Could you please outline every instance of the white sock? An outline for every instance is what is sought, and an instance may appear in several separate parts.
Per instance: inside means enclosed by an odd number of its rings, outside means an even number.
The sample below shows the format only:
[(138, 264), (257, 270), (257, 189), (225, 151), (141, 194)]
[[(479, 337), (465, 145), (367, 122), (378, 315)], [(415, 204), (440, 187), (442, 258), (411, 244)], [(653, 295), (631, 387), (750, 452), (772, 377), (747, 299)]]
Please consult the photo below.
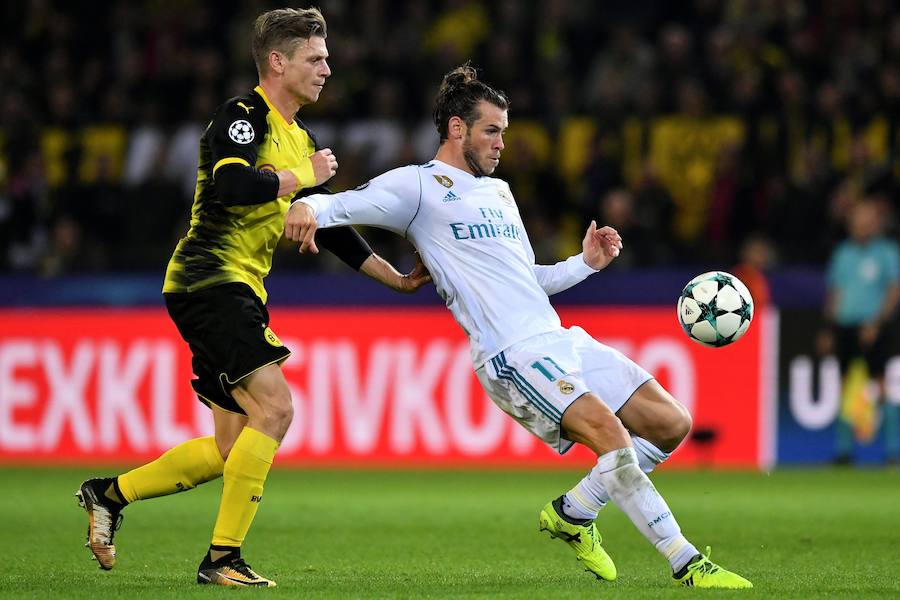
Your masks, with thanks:
[[(577, 519), (592, 520), (596, 518), (598, 513), (609, 501), (610, 497), (602, 483), (589, 474), (563, 497), (563, 508), (566, 515)], [(638, 458), (638, 465), (644, 473), (649, 473), (659, 464), (671, 455), (661, 450), (645, 439), (632, 435), (633, 446)]]
[(638, 465), (638, 459), (634, 448), (623, 448), (601, 455), (587, 480), (589, 486), (591, 482), (600, 482), (612, 500), (642, 533), (670, 563), (674, 572), (680, 570), (699, 552), (682, 534), (679, 526), (667, 504)]

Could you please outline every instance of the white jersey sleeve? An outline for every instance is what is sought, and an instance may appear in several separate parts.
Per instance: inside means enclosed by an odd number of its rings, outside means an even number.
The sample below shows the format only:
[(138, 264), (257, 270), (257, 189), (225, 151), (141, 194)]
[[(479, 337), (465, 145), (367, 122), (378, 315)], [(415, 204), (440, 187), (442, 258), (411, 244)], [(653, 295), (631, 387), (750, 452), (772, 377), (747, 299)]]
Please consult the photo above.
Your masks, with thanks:
[(541, 287), (549, 296), (565, 290), (581, 282), (596, 271), (586, 264), (583, 258), (583, 254), (579, 253), (553, 265), (532, 265), (537, 281)]
[(297, 200), (312, 207), (315, 212), (318, 226), (324, 228), (345, 225), (369, 225), (389, 230), (405, 237), (409, 226), (417, 213), (421, 202), (421, 185), (419, 175), (414, 166), (406, 166), (392, 170), (353, 190), (332, 194), (315, 194)]
[(583, 259), (583, 253), (579, 253), (553, 265), (542, 265), (534, 264), (535, 257), (533, 249), (523, 227), (522, 243), (528, 256), (532, 263), (532, 267), (537, 281), (540, 286), (548, 296), (561, 292), (581, 282), (596, 271), (587, 265)]

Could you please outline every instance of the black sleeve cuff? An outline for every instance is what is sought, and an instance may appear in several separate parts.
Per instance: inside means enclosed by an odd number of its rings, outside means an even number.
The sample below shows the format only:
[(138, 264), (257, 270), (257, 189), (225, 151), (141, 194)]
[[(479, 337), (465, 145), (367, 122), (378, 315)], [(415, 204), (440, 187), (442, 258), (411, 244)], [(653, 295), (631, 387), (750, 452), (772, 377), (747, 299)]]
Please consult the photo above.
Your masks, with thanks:
[(308, 196), (315, 194), (332, 194), (332, 190), (325, 185), (320, 185), (312, 187), (303, 188), (293, 197), (292, 202), (302, 198)]
[(226, 206), (253, 205), (266, 203), (276, 199), (279, 187), (278, 177), (274, 172), (265, 171), (239, 164), (229, 164), (222, 167), (215, 173), (214, 178), (218, 197)]
[(317, 243), (330, 251), (351, 268), (358, 271), (365, 260), (373, 254), (373, 250), (357, 231), (349, 226), (319, 229), (316, 233)]

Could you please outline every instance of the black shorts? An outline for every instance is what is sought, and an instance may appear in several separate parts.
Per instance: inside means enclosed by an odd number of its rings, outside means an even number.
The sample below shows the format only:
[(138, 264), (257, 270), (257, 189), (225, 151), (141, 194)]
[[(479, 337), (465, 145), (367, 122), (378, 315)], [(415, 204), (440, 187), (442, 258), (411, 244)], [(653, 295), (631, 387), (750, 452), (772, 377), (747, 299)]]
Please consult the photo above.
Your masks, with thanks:
[(164, 293), (168, 313), (192, 351), (192, 367), (196, 378), (191, 383), (200, 400), (208, 406), (212, 403), (225, 410), (240, 414), (246, 414), (229, 393), (238, 381), (269, 364), (280, 364), (291, 354), (269, 327), (269, 315), (265, 306), (248, 285), (241, 283), (228, 283), (189, 293)]
[(849, 365), (854, 359), (861, 358), (865, 361), (870, 377), (879, 378), (883, 376), (889, 355), (887, 347), (887, 337), (884, 326), (880, 329), (876, 338), (872, 345), (864, 348), (859, 342), (859, 334), (862, 326), (838, 326), (835, 332), (836, 350), (842, 374), (846, 374)]

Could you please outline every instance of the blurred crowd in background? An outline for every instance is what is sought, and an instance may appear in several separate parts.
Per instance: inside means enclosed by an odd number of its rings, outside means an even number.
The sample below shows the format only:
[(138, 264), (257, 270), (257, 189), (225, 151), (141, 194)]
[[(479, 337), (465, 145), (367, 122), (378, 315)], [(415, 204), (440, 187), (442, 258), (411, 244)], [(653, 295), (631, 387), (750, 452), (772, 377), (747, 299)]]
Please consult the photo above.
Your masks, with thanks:
[[(331, 188), (351, 188), (394, 166), (430, 160), (438, 143), (430, 109), (443, 73), (470, 59), (483, 78), (510, 95), (510, 125), (498, 175), (510, 182), (541, 263), (577, 253), (584, 229), (592, 218), (620, 229), (627, 247), (614, 268), (680, 265), (726, 266), (748, 256), (758, 264), (822, 265), (844, 232), (847, 210), (862, 199), (875, 200), (888, 233), (892, 233), (900, 179), (900, 14), (889, 0), (701, 0), (669, 2), (641, 0), (493, 1), (322, 0), (333, 72), (318, 103), (302, 109), (299, 115), (336, 154), (341, 166)], [(186, 231), (194, 186), (198, 139), (217, 105), (257, 84), (248, 44), (252, 20), (275, 3), (198, 0), (117, 0), (89, 4), (42, 0), (3, 3), (0, 28), (0, 270), (54, 275), (77, 272), (162, 271), (176, 240)], [(395, 260), (410, 254), (410, 245), (389, 233), (367, 231), (377, 251)], [(330, 268), (334, 261), (301, 257), (285, 244), (273, 267)]]

